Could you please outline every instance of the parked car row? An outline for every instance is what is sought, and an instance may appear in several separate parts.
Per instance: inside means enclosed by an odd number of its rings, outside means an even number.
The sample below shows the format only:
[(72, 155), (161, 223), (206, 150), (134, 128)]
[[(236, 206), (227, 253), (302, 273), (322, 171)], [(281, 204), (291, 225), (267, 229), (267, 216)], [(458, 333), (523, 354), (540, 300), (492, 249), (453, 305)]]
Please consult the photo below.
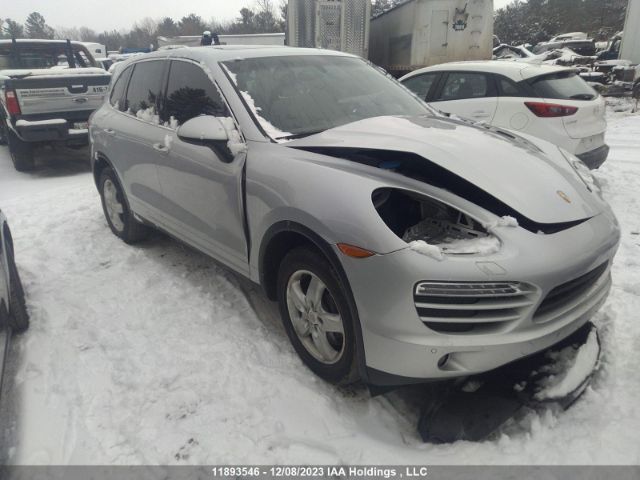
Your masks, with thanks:
[[(278, 302), (285, 329), (296, 351), (309, 368), (330, 382), (387, 385), (465, 376), (490, 370), (548, 347), (581, 328), (605, 300), (611, 287), (610, 268), (621, 236), (617, 222), (585, 164), (567, 149), (516, 130), (548, 133), (554, 120), (560, 144), (585, 154), (605, 144), (582, 140), (605, 132), (600, 99), (579, 78), (563, 70), (483, 70), (479, 64), (441, 66), (403, 79), (421, 98), (358, 57), (332, 51), (255, 47), (187, 48), (157, 52), (124, 61), (114, 75), (108, 98), (90, 119), (91, 164), (110, 230), (128, 244), (138, 242), (153, 228), (161, 229), (261, 286), (269, 298)], [(466, 101), (479, 123), (438, 114), (424, 100), (452, 113), (467, 114)]]

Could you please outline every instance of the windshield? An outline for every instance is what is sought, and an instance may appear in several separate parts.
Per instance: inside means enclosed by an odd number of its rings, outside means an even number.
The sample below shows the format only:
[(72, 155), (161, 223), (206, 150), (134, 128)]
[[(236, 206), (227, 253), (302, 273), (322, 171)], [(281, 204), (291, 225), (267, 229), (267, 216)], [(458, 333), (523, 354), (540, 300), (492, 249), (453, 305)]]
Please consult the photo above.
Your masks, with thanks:
[(76, 68), (95, 67), (94, 60), (86, 49), (78, 45), (72, 45), (69, 51), (66, 42), (54, 43), (26, 43), (18, 42), (0, 45), (0, 70), (25, 69), (35, 69), (68, 68), (72, 67)]
[(421, 115), (432, 113), (428, 106), (403, 87), (361, 59), (350, 57), (315, 55), (242, 59), (223, 63), (249, 107), (260, 122), (264, 130), (274, 139), (301, 137), (360, 120), (379, 116), (402, 115)]
[(597, 97), (598, 93), (592, 88), (580, 77), (574, 72), (562, 72), (560, 73), (538, 77), (532, 80), (531, 84), (535, 91), (540, 97), (550, 99), (579, 100), (591, 100)]

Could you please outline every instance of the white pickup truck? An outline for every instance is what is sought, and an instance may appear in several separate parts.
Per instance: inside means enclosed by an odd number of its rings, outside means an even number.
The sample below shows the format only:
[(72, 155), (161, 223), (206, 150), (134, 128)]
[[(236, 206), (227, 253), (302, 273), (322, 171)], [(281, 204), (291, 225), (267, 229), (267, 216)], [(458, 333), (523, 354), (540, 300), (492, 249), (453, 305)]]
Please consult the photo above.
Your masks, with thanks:
[(20, 171), (28, 171), (34, 167), (34, 148), (43, 144), (62, 143), (71, 146), (82, 146), (88, 143), (88, 119), (92, 112), (99, 107), (107, 93), (111, 76), (103, 69), (99, 68), (94, 58), (83, 44), (66, 40), (14, 40), (0, 40), (0, 144), (7, 142), (15, 168)]

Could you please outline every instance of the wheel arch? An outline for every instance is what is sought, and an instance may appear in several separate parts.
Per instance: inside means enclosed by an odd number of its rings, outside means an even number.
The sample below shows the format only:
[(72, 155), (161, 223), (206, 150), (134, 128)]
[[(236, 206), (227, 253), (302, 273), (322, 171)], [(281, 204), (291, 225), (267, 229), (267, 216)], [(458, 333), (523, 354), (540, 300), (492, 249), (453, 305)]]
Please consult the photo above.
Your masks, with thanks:
[(356, 359), (361, 379), (366, 382), (368, 381), (365, 352), (361, 325), (357, 307), (348, 278), (336, 252), (328, 242), (311, 229), (299, 223), (290, 221), (280, 221), (271, 226), (266, 232), (260, 245), (258, 263), (260, 284), (269, 300), (277, 300), (277, 278), (280, 265), (287, 253), (300, 246), (308, 246), (317, 251), (326, 259), (338, 277), (340, 283), (346, 293), (351, 309), (351, 314), (354, 321), (354, 326), (356, 341)]
[(115, 171), (112, 163), (107, 156), (101, 153), (97, 152), (95, 155), (95, 159), (92, 163), (92, 168), (95, 186), (99, 188), (99, 180), (102, 172), (106, 167), (110, 168)]

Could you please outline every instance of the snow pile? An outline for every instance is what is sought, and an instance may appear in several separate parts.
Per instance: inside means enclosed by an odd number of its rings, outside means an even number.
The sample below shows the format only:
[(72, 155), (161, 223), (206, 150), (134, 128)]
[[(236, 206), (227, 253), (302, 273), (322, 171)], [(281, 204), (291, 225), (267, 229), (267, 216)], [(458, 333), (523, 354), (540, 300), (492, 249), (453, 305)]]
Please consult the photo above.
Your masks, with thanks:
[(41, 79), (48, 78), (58, 78), (64, 76), (69, 76), (73, 77), (80, 76), (106, 75), (106, 71), (100, 68), (91, 67), (89, 68), (76, 68), (56, 69), (52, 68), (48, 69), (23, 69), (1, 70), (3, 76), (12, 77), (22, 77), (26, 75), (29, 77), (37, 77)]
[(409, 243), (409, 248), (414, 251), (421, 254), (435, 259), (439, 261), (444, 260), (444, 256), (442, 251), (439, 246), (429, 244), (422, 240), (416, 240)]
[(269, 136), (274, 139), (282, 137), (290, 136), (292, 134), (289, 132), (285, 132), (279, 129), (262, 116), (261, 117), (260, 113), (262, 109), (256, 105), (254, 100), (249, 93), (245, 91), (240, 92), (243, 97), (250, 110), (255, 116), (258, 120), (262, 127)]
[(173, 135), (167, 134), (164, 138), (164, 146), (169, 150), (170, 150), (173, 144)]
[(499, 240), (493, 236), (488, 236), (469, 239), (450, 239), (438, 245), (432, 245), (423, 240), (416, 240), (409, 243), (409, 248), (412, 250), (440, 261), (444, 260), (444, 254), (467, 254), (490, 255), (499, 251), (501, 244)]
[(480, 237), (472, 239), (459, 239), (451, 240), (441, 245), (440, 246), (444, 253), (455, 254), (475, 254), (487, 256), (499, 252), (501, 244), (497, 237), (490, 235), (484, 237)]
[(219, 120), (220, 120), (228, 135), (229, 139), (227, 146), (233, 155), (234, 157), (241, 153), (245, 153), (247, 151), (247, 147), (238, 130), (234, 121), (232, 117), (220, 117)]
[(154, 106), (151, 106), (145, 109), (140, 109), (135, 113), (136, 117), (144, 121), (150, 122), (155, 125), (160, 125), (160, 119), (158, 115)]
[(578, 389), (597, 367), (600, 349), (596, 331), (594, 330), (590, 332), (587, 342), (577, 349), (570, 346), (558, 352), (550, 352), (546, 355), (554, 362), (552, 364), (543, 368), (542, 373), (549, 374), (539, 381), (538, 386), (539, 390), (535, 394), (535, 399), (540, 401), (561, 398)]
[(179, 126), (179, 122), (178, 121), (174, 116), (170, 116), (170, 117), (169, 121), (165, 122), (164, 122), (163, 126), (166, 127), (176, 130)]
[(484, 229), (490, 230), (497, 227), (510, 227), (515, 228), (519, 226), (518, 220), (513, 217), (509, 216), (503, 216), (492, 222), (483, 225)]
[(65, 119), (51, 119), (35, 121), (29, 121), (22, 119), (16, 121), (16, 126), (19, 127), (39, 126), (56, 125), (60, 125), (68, 123)]
[[(263, 129), (271, 138), (275, 139), (282, 137), (290, 136), (291, 132), (284, 132), (275, 126), (261, 115), (262, 108), (257, 106), (254, 100), (248, 91), (240, 91), (242, 96), (250, 110), (258, 120)], [(239, 87), (237, 77), (237, 75), (229, 69), (226, 65), (222, 64), (222, 67), (229, 76), (236, 87)]]

